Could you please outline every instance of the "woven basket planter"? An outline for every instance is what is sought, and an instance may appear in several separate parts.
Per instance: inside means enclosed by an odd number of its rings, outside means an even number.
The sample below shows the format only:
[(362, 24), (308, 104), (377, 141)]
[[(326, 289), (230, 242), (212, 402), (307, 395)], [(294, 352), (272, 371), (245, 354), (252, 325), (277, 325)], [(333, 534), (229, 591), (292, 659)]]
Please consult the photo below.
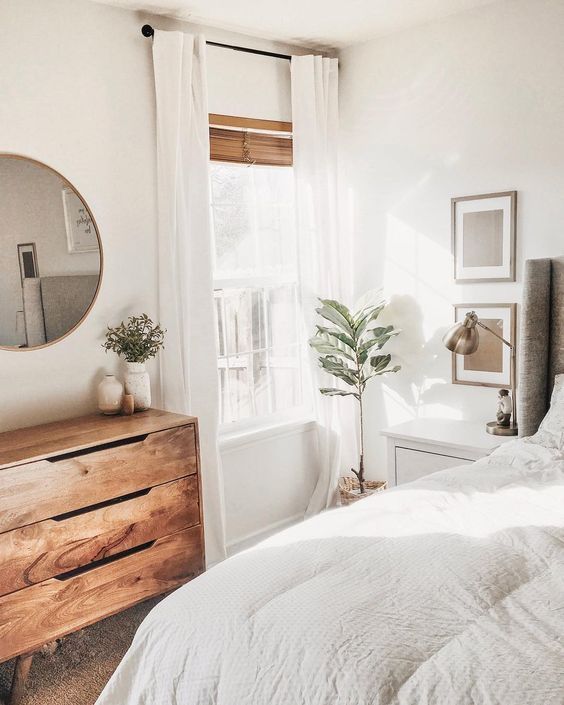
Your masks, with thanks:
[(365, 488), (365, 492), (361, 494), (359, 490), (360, 487), (357, 478), (345, 476), (339, 478), (340, 505), (348, 505), (385, 489), (387, 485), (386, 481), (373, 481), (365, 480), (364, 484)]

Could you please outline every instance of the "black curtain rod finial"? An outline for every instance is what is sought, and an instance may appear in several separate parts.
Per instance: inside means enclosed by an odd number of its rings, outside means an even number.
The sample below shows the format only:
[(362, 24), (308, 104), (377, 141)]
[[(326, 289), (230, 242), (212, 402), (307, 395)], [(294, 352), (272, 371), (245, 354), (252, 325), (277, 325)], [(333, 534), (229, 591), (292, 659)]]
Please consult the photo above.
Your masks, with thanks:
[(152, 26), (148, 24), (144, 24), (146, 25), (143, 25), (141, 31), (144, 37), (150, 37), (154, 36), (154, 30)]

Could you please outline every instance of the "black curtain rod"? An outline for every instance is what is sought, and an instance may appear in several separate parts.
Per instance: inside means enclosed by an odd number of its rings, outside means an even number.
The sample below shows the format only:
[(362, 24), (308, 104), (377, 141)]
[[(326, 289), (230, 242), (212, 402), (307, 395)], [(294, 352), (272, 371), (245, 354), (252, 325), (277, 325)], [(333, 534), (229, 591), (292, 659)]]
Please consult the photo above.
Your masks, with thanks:
[[(292, 56), (279, 53), (265, 51), (251, 48), (232, 45), (210, 41), (206, 41), (206, 45), (229, 49), (236, 51), (258, 55), (287, 60), (291, 60)], [(144, 37), (154, 37), (154, 29), (151, 25), (145, 24), (141, 30)]]

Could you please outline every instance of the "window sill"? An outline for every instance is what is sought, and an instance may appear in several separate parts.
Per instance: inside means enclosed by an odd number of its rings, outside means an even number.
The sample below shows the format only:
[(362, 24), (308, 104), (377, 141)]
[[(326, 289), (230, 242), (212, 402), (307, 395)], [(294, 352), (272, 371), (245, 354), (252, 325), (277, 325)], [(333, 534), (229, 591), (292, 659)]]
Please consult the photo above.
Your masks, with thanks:
[(221, 433), (219, 437), (219, 448), (221, 453), (228, 452), (245, 446), (267, 441), (276, 438), (303, 433), (314, 429), (317, 423), (310, 417), (303, 417), (301, 418), (277, 422), (270, 425), (230, 432)]

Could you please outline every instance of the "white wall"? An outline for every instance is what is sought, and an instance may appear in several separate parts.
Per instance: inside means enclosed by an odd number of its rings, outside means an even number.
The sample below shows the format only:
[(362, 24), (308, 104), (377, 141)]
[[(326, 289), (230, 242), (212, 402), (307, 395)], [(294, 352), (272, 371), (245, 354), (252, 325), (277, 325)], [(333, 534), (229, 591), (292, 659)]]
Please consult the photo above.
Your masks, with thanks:
[[(95, 388), (103, 372), (118, 369), (117, 360), (101, 349), (105, 327), (135, 312), (156, 313), (156, 231), (154, 99), (150, 41), (141, 36), (140, 27), (148, 19), (155, 27), (191, 29), (177, 22), (80, 0), (3, 0), (0, 4), (0, 25), (3, 37), (0, 46), (0, 151), (24, 154), (51, 165), (73, 183), (87, 201), (97, 221), (104, 250), (104, 275), (100, 294), (87, 320), (71, 335), (55, 345), (38, 351), (14, 352), (0, 351), (0, 431), (95, 411)], [(287, 438), (289, 464), (270, 461), (280, 448), (274, 440), (271, 453), (263, 442), (257, 455), (250, 446), (225, 459), (228, 540), (232, 542), (302, 512), (309, 496), (295, 491), (312, 485), (309, 457), (312, 441), (311, 431)], [(210, 50), (210, 111), (278, 119), (290, 119), (289, 64), (283, 61), (243, 55), (217, 49)], [(209, 38), (284, 51), (288, 48), (210, 29)], [(268, 500), (255, 494), (257, 479), (272, 488)], [(233, 514), (246, 511), (247, 520), (241, 525)], [(156, 365), (151, 366), (154, 390), (156, 386)]]
[(229, 507), (227, 522), (228, 550), (232, 551), (252, 543), (258, 532), (267, 533), (303, 518), (307, 502), (313, 491), (316, 479), (310, 469), (315, 466), (315, 438), (313, 423), (304, 425), (298, 423), (285, 427), (281, 427), (271, 434), (265, 434), (242, 444), (228, 441), (222, 445), (222, 456), (224, 469), (225, 493)]
[(155, 313), (155, 242), (154, 149), (151, 91), (150, 57), (138, 36), (138, 28), (133, 16), (86, 2), (48, 0), (39, 3), (28, 0), (4, 0), (0, 5), (0, 20), (6, 35), (0, 46), (0, 151), (19, 153), (47, 163), (71, 181), (87, 201), (98, 223), (105, 255), (105, 270), (99, 297), (86, 322), (64, 340), (43, 350), (19, 352), (0, 351), (0, 430), (4, 430), (92, 411), (95, 407), (95, 386), (104, 370), (117, 368), (117, 362), (100, 348), (106, 326), (133, 312)]
[[(441, 344), (441, 335), (452, 320), (452, 303), (514, 302), (520, 300), (522, 267), (525, 258), (564, 255), (564, 141), (561, 134), (564, 121), (564, 41), (564, 4), (559, 0), (514, 0), (498, 3), (344, 50), (341, 55), (341, 119), (347, 203), (355, 231), (356, 293), (383, 285), (392, 302), (387, 315), (403, 331), (392, 347), (404, 369), (396, 376), (375, 384), (370, 391), (367, 416), (368, 470), (372, 476), (385, 477), (385, 447), (378, 435), (382, 427), (422, 415), (491, 421), (495, 412), (496, 390), (451, 384), (450, 355)], [(517, 283), (458, 285), (452, 283), (450, 245), (450, 197), (518, 189), (517, 258)]]

